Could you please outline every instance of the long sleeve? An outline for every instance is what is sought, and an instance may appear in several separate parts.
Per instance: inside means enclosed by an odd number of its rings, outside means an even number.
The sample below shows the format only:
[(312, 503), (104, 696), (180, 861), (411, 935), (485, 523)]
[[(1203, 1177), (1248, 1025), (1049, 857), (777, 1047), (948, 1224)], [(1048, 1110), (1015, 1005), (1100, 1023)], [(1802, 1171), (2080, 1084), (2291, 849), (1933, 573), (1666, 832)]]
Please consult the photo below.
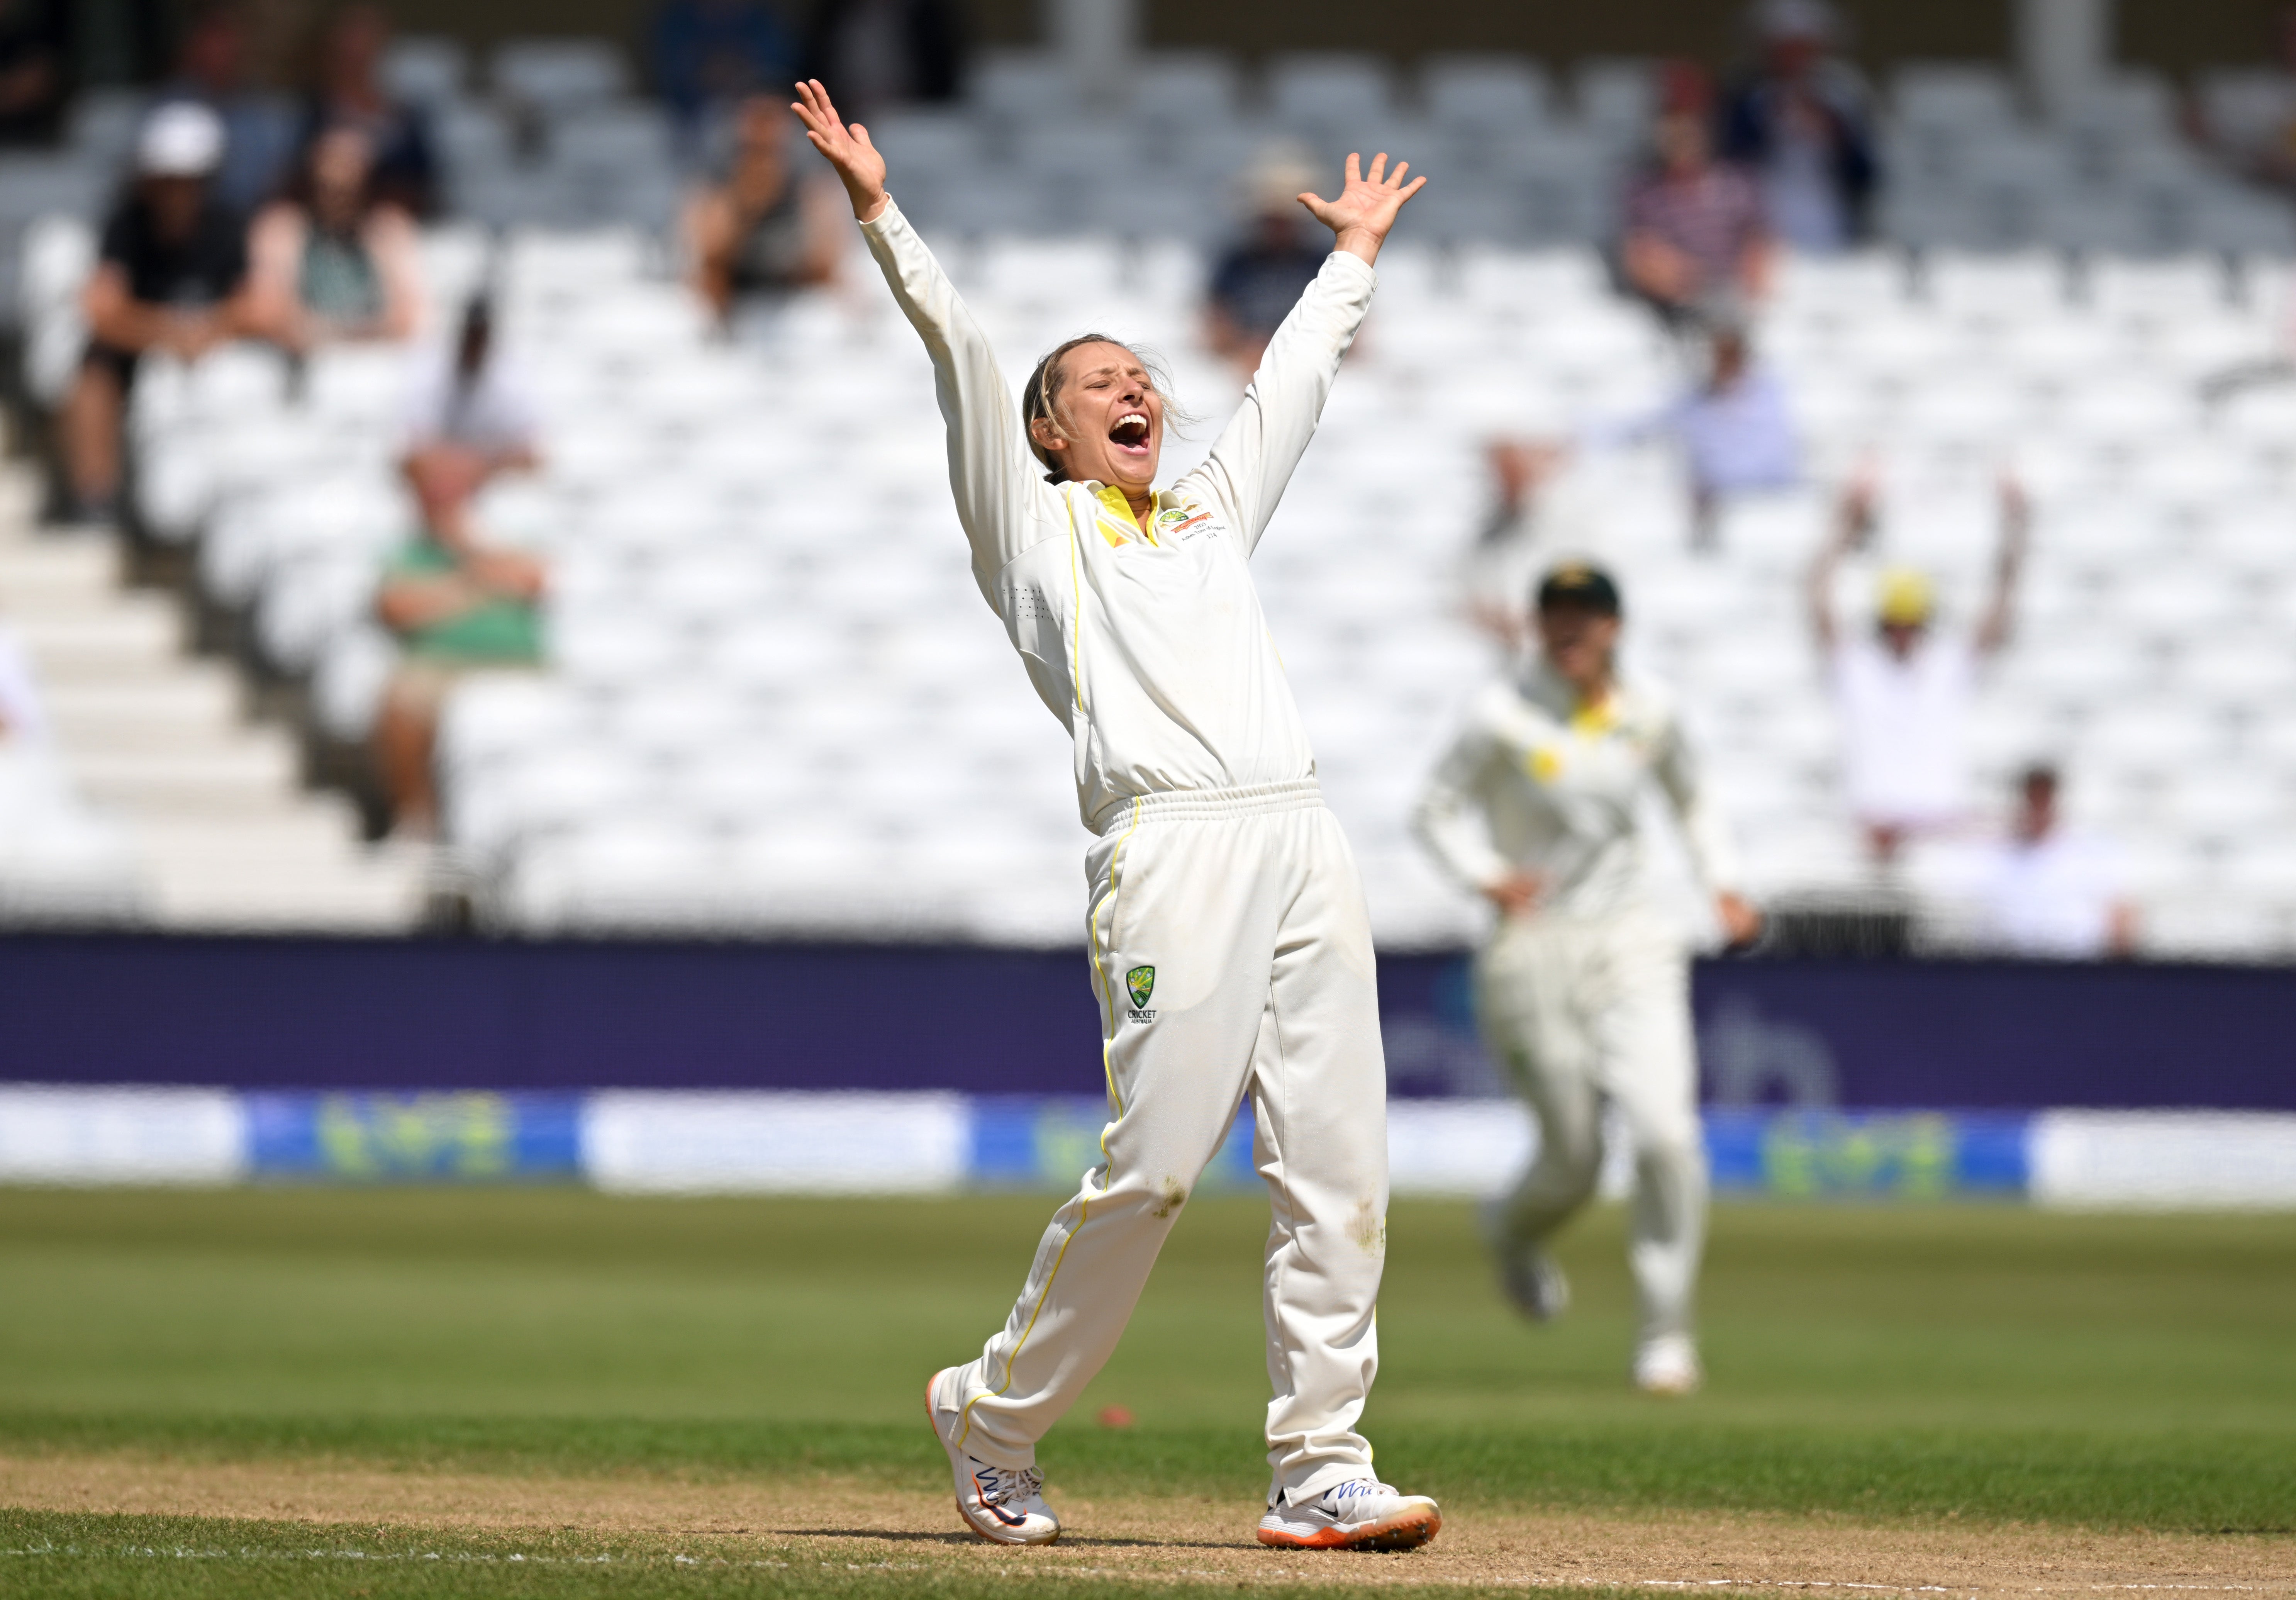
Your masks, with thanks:
[(1671, 719), (1652, 772), (1675, 813), (1683, 833), (1693, 870), (1709, 894), (1738, 891), (1742, 887), (1739, 863), (1731, 833), (1709, 792), (1701, 784), (1679, 721)]
[(1028, 449), (1019, 411), (997, 366), (993, 349), (933, 255), (890, 199), (878, 217), (861, 225), (862, 233), (905, 316), (922, 336), (934, 367), (938, 403), (947, 427), (950, 479), (958, 516), (972, 546), (976, 575), (985, 589), (1017, 554), (1064, 527), (1065, 507)]
[(1256, 546), (1314, 431), (1342, 360), (1368, 308), (1377, 278), (1372, 267), (1352, 254), (1334, 250), (1272, 338), (1239, 410), (1202, 464), (1182, 482), (1199, 484), (1232, 512), (1248, 554)]
[(1492, 843), (1487, 816), (1475, 791), (1494, 752), (1493, 743), (1479, 726), (1471, 726), (1453, 743), (1431, 775), (1411, 819), (1414, 834), (1439, 866), (1467, 887), (1480, 891), (1505, 880), (1513, 868)]

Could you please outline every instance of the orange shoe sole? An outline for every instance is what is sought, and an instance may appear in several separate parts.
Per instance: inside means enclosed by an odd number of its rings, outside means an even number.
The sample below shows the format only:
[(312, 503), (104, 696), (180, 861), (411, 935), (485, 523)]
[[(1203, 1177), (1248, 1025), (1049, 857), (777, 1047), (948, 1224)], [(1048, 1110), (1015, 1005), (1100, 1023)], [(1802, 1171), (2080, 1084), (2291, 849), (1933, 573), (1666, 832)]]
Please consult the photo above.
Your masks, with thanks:
[(1257, 1533), (1259, 1542), (1270, 1547), (1300, 1549), (1342, 1549), (1364, 1551), (1400, 1551), (1417, 1547), (1433, 1539), (1443, 1524), (1439, 1508), (1417, 1508), (1343, 1532), (1335, 1527), (1303, 1537), (1262, 1527)]

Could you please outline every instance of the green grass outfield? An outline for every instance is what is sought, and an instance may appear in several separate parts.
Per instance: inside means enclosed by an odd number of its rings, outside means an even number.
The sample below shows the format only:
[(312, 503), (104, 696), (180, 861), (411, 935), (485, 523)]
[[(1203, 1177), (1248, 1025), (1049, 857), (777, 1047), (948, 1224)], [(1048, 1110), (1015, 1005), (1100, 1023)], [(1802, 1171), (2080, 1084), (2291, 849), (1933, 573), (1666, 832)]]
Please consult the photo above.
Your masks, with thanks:
[[(719, 1480), (816, 1471), (870, 1482), (934, 1483), (944, 1468), (918, 1414), (924, 1375), (972, 1353), (1008, 1306), (1052, 1202), (1042, 1196), (860, 1201), (609, 1199), (577, 1190), (250, 1189), (212, 1193), (0, 1191), (0, 1454), (371, 1462), (391, 1469)], [(1709, 1391), (1685, 1403), (1645, 1400), (1626, 1385), (1631, 1309), (1618, 1210), (1594, 1212), (1563, 1243), (1578, 1300), (1564, 1322), (1533, 1330), (1498, 1304), (1463, 1205), (1404, 1202), (1391, 1215), (1380, 1380), (1366, 1421), (1384, 1476), (1463, 1511), (1479, 1506), (1678, 1509), (2193, 1531), (2296, 1532), (2296, 1217), (2079, 1217), (1998, 1206), (1718, 1208), (1702, 1299)], [(538, 1547), (488, 1533), (371, 1536), (357, 1575), (308, 1556), (308, 1528), (3, 1511), (0, 1547), (80, 1553), (0, 1557), (0, 1594), (988, 1593), (980, 1577), (680, 1566), (671, 1552), (559, 1536), (564, 1555), (624, 1555), (618, 1567), (476, 1560)], [(1116, 1358), (1041, 1452), (1057, 1497), (1167, 1493), (1232, 1498), (1242, 1528), (1264, 1489), (1259, 1271), (1265, 1202), (1221, 1198), (1190, 1204)], [(127, 1556), (128, 1547), (253, 1550), (233, 1562)], [(1092, 1420), (1111, 1403), (1137, 1416), (1121, 1432)]]

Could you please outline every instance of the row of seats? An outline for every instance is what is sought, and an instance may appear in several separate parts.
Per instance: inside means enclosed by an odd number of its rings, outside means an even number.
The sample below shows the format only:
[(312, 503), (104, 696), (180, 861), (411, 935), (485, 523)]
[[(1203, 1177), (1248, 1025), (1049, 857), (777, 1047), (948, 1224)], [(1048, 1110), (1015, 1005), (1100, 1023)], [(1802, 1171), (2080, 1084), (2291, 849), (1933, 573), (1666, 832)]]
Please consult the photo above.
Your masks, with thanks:
[[(947, 497), (931, 382), (913, 333), (871, 283), (799, 301), (758, 346), (720, 347), (639, 236), (521, 232), (496, 247), (441, 234), (435, 258), (496, 275), (508, 342), (530, 368), (551, 418), (545, 472), (488, 493), (482, 519), (553, 561), (552, 673), (472, 682), (450, 706), (440, 757), (451, 828), (503, 927), (857, 931), (1065, 943), (1075, 938), (1079, 849), (1063, 735), (1034, 698), (977, 590)], [(1992, 552), (1992, 473), (2014, 464), (2037, 496), (2036, 544), (2014, 643), (1982, 691), (1975, 752), (1988, 784), (2037, 753), (2069, 759), (2075, 812), (2121, 837), (2162, 915), (2158, 948), (2285, 948), (2296, 896), (2271, 865), (2296, 781), (2295, 658), (2276, 622), (2296, 587), (2285, 389), (2205, 408), (2191, 397), (2206, 363), (2160, 332), (2155, 294), (2222, 331), (2222, 357), (2268, 354), (2285, 281), (2270, 263), (1978, 260), (1792, 262), (1760, 339), (1793, 393), (1814, 458), (1826, 472), (1878, 450), (1885, 513), (1877, 553), (1936, 570), (1956, 621), (1972, 611)], [(1673, 348), (1609, 291), (1590, 253), (1398, 250), (1382, 263), (1382, 302), (1255, 567), (1333, 800), (1356, 841), (1383, 941), (1442, 944), (1471, 934), (1475, 908), (1428, 869), (1405, 827), (1413, 794), (1492, 652), (1456, 620), (1453, 570), (1482, 507), (1481, 439), (1655, 405), (1683, 379)], [(247, 612), (273, 669), (307, 677), (332, 732), (363, 734), (391, 656), (367, 619), (378, 562), (407, 528), (389, 467), (390, 357), (324, 352), (291, 385), (275, 357), (231, 350), (186, 373), (157, 363), (136, 402), (143, 516), (158, 534), (193, 541), (210, 597)], [(1766, 894), (1862, 882), (1834, 776), (1835, 733), (1802, 615), (1798, 577), (1831, 516), (1824, 484), (1733, 506), (1714, 555), (1694, 554), (1671, 455), (1650, 447), (1589, 452), (1578, 469), (1601, 515), (1591, 537), (1625, 580), (1638, 656), (1677, 684)], [(1106, 316), (1176, 357), (1181, 397), (1211, 420), (1173, 446), (1174, 471), (1206, 449), (1237, 388), (1196, 346), (1192, 299), (1201, 261), (1168, 243), (1144, 266), (1101, 241), (1000, 239), (953, 245), (950, 265), (1014, 371), (1062, 333)], [(2051, 341), (1987, 336), (2004, 316), (2048, 326)], [(1841, 605), (1864, 605), (1871, 563), (1845, 577)], [(2187, 915), (2198, 882), (2233, 909)]]

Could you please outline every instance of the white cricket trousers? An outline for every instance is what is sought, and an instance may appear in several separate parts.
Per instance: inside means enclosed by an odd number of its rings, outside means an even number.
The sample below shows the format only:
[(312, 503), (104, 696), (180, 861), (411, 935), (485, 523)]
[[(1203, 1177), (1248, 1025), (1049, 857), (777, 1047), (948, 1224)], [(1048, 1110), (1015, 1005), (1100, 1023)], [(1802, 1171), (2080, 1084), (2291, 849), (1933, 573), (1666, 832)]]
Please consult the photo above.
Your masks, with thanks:
[(1255, 1109), (1255, 1161), (1273, 1200), (1264, 1285), (1272, 1495), (1297, 1503), (1369, 1472), (1371, 1448), (1354, 1429), (1377, 1369), (1375, 1303), (1382, 1270), (1388, 1191), (1384, 1068), (1377, 1013), (1374, 956), (1359, 878), (1341, 829), (1312, 781), (1152, 795), (1125, 805), (1088, 855), (1090, 957), (1102, 1009), (1110, 1120), (1102, 1136), (1103, 1160), (1050, 1223), (1007, 1323), (958, 1375), (964, 1448), (994, 1465), (1021, 1466), (1112, 1352), (1165, 1238), (1247, 1093)]
[(1707, 1171), (1696, 1105), (1696, 1073), (1686, 953), (1678, 934), (1648, 911), (1634, 910), (1607, 916), (1575, 918), (1552, 914), (1505, 919), (1478, 960), (1475, 987), (1479, 1013), (1488, 1045), (1537, 1116), (1539, 1136), (1536, 1157), (1518, 1185), (1492, 1209), (1501, 1246), (1540, 1244), (1592, 1196), (1603, 1161), (1603, 1102), (1618, 1106), (1634, 1145), (1636, 1178), (1628, 1259), (1640, 1299), (1642, 1339), (1691, 1332), (1693, 1298), (1705, 1231)]

